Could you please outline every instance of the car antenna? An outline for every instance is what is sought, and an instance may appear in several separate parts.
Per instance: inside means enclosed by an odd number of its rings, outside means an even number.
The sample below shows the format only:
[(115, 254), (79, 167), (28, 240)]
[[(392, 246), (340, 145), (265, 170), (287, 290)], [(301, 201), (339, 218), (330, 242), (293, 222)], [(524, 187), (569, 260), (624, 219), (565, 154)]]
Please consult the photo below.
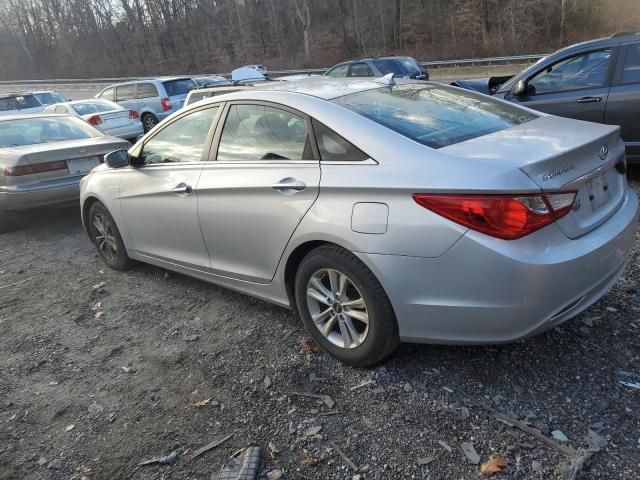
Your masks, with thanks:
[(394, 79), (394, 75), (392, 72), (381, 77), (375, 79), (374, 82), (387, 86), (392, 86), (396, 85), (396, 83)]

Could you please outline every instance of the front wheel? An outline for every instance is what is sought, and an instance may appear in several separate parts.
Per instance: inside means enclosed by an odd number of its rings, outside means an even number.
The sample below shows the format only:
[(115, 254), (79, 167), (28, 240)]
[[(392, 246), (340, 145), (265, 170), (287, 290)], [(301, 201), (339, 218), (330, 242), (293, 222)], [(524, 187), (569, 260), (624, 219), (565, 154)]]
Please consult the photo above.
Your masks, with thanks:
[(128, 256), (121, 236), (115, 222), (107, 209), (102, 203), (96, 202), (91, 207), (89, 211), (89, 219), (88, 228), (91, 238), (96, 246), (99, 255), (107, 266), (116, 270), (126, 270), (133, 264)]
[(298, 269), (295, 284), (295, 293), (298, 310), (306, 327), (316, 342), (324, 349), (343, 362), (353, 366), (362, 367), (369, 366), (378, 362), (390, 354), (399, 343), (397, 323), (391, 304), (383, 288), (373, 273), (353, 254), (337, 246), (323, 246), (312, 251), (304, 257)]

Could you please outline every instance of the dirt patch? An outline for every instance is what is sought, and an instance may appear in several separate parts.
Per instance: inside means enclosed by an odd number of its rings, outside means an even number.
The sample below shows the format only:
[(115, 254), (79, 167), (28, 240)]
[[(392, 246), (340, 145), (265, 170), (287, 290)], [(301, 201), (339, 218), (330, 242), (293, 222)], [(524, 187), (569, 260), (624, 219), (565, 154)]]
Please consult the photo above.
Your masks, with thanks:
[[(352, 369), (309, 347), (296, 315), (243, 295), (143, 264), (124, 274), (109, 270), (100, 262), (79, 223), (75, 209), (31, 214), (24, 229), (0, 236), (0, 478), (175, 479), (207, 479), (240, 448), (258, 444), (265, 453), (264, 473), (279, 469), (287, 479), (481, 478), (480, 465), (472, 464), (460, 445), (471, 443), (481, 462), (501, 456), (509, 463), (495, 478), (561, 478), (560, 467), (567, 457), (533, 436), (496, 419), (496, 411), (524, 422), (551, 438), (556, 429), (567, 437), (569, 446), (586, 448), (589, 429), (608, 442), (583, 471), (583, 479), (640, 478), (640, 390), (622, 384), (640, 381), (640, 304), (638, 252), (634, 253), (629, 269), (611, 292), (583, 315), (550, 332), (530, 340), (498, 347), (458, 347), (403, 345), (385, 364), (373, 369)], [(168, 455), (176, 449), (180, 458), (176, 464), (137, 466), (140, 461)], [(194, 450), (232, 434), (231, 439), (193, 459)], [(295, 394), (310, 393), (329, 396), (318, 398)], [(356, 477), (353, 465), (364, 471)]]

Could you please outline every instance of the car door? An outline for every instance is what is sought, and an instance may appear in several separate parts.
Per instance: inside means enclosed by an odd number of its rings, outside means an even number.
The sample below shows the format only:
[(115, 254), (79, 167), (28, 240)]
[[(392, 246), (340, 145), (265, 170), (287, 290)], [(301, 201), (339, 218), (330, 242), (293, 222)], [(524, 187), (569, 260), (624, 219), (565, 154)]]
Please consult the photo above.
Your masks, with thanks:
[(624, 45), (620, 53), (618, 64), (606, 107), (605, 124), (621, 125), (621, 136), (626, 146), (627, 154), (630, 160), (640, 160), (640, 123), (639, 119), (640, 105), (640, 43)]
[(116, 102), (125, 108), (130, 110), (139, 111), (136, 87), (135, 83), (125, 84), (115, 86), (115, 94)]
[(140, 146), (136, 146), (130, 153), (134, 158), (132, 168), (123, 170), (120, 186), (120, 205), (133, 250), (139, 254), (201, 270), (209, 270), (210, 259), (200, 231), (197, 209), (198, 201), (197, 185), (213, 134), (213, 126), (219, 113), (218, 106), (208, 106), (187, 112), (168, 123)]
[(370, 68), (366, 63), (362, 62), (357, 62), (359, 63), (354, 63), (350, 65), (349, 72), (349, 77), (370, 77), (374, 76), (374, 75)]
[(198, 206), (201, 229), (211, 257), (213, 273), (252, 282), (268, 283), (273, 277), (282, 254), (293, 232), (319, 194), (320, 167), (309, 118), (285, 107), (261, 102), (233, 102), (225, 106), (225, 123), (219, 127), (212, 148), (212, 161), (206, 164), (198, 185)]
[(520, 96), (509, 96), (507, 100), (544, 112), (555, 115), (600, 123), (604, 121), (605, 110), (614, 63), (613, 59), (615, 50), (611, 47), (574, 54), (543, 67), (527, 79), (527, 94)]
[(162, 112), (162, 106), (160, 102), (160, 95), (157, 86), (151, 82), (141, 82), (137, 84), (137, 111), (141, 111), (147, 107), (155, 112)]

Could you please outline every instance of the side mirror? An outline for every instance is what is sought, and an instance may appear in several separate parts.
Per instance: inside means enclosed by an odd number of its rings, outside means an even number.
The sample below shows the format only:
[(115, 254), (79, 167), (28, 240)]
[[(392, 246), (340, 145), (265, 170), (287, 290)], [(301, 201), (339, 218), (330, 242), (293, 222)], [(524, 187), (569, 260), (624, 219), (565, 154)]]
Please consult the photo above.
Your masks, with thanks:
[(128, 152), (125, 150), (116, 150), (105, 155), (104, 159), (107, 166), (113, 169), (127, 167), (130, 163), (130, 158)]
[(511, 94), (514, 96), (518, 97), (525, 96), (528, 92), (528, 86), (525, 80), (519, 80), (513, 87), (511, 90)]

